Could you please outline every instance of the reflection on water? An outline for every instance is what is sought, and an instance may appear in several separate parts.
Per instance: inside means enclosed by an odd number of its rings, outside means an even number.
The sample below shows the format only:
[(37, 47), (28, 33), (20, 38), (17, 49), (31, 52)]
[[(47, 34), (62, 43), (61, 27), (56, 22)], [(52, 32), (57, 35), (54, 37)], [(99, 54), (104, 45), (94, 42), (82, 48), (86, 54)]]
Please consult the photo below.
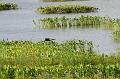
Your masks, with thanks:
[(120, 0), (97, 0), (85, 1), (79, 2), (81, 1), (63, 2), (59, 2), (51, 3), (53, 2), (48, 3), (44, 3), (39, 1), (40, 0), (2, 0), (0, 1), (7, 2), (14, 2), (18, 4), (21, 8), (20, 10), (2, 11), (0, 13), (0, 39), (7, 39), (7, 38), (11, 40), (33, 40), (37, 41), (38, 40), (42, 40), (47, 37), (55, 38), (56, 40), (61, 41), (72, 39), (78, 39), (89, 40), (93, 41), (95, 45), (97, 50), (101, 52), (108, 52), (110, 53), (115, 52), (117, 46), (118, 48), (120, 45), (119, 43), (115, 43), (112, 38), (112, 32), (107, 30), (102, 30), (88, 29), (84, 30), (78, 29), (61, 29), (47, 30), (39, 29), (41, 30), (35, 29), (34, 29), (33, 19), (36, 19), (48, 17), (60, 17), (64, 16), (69, 17), (77, 17), (81, 15), (81, 14), (60, 14), (62, 15), (57, 14), (41, 15), (39, 15), (34, 12), (36, 8), (37, 8), (40, 6), (44, 6), (66, 4), (78, 4), (94, 6), (100, 8), (100, 11), (97, 13), (92, 13), (82, 14), (83, 15), (96, 15), (105, 16), (109, 16), (113, 18), (119, 18), (120, 16), (120, 9), (119, 11), (120, 5)]

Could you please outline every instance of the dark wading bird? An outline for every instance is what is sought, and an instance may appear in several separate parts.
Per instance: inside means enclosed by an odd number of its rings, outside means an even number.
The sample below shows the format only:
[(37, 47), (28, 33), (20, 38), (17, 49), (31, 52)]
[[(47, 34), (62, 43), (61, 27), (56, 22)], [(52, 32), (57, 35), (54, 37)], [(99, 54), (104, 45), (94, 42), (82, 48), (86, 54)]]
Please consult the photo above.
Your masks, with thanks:
[(44, 42), (45, 41), (52, 41), (56, 39), (49, 38), (45, 38)]

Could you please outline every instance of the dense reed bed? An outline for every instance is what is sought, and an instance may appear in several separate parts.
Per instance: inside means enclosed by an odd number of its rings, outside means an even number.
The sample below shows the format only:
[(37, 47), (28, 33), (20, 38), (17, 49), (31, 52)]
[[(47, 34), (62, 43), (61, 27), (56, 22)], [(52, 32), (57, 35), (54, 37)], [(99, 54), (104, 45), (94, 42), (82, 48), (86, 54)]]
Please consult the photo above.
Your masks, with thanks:
[(13, 3), (0, 3), (0, 10), (6, 10), (17, 9), (18, 8), (17, 4)]
[(70, 13), (84, 13), (95, 12), (99, 9), (94, 7), (88, 6), (74, 5), (60, 5), (58, 6), (50, 6), (37, 8), (37, 13), (46, 14), (57, 14)]
[(0, 78), (3, 79), (55, 79), (72, 79), (76, 78), (91, 79), (105, 79), (109, 78), (113, 79), (118, 78), (120, 77), (120, 55), (109, 55), (99, 54), (95, 53), (93, 44), (92, 42), (79, 40), (77, 41), (73, 40), (71, 41), (67, 41), (63, 43), (59, 43), (52, 41), (30, 42), (32, 41), (0, 41)]

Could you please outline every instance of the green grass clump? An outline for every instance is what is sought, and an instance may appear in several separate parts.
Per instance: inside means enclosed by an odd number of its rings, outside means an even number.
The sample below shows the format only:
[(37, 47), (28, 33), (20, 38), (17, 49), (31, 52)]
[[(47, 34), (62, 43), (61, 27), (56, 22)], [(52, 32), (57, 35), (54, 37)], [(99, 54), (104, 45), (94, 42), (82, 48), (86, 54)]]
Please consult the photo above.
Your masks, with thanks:
[(37, 12), (43, 14), (57, 14), (70, 13), (84, 13), (95, 12), (99, 9), (94, 7), (89, 6), (85, 6), (75, 5), (60, 5), (58, 6), (50, 6), (37, 8)]
[(24, 41), (0, 41), (0, 78), (3, 79), (71, 79), (75, 78), (92, 79), (115, 79), (120, 77), (120, 55), (109, 55), (99, 54), (95, 53), (93, 43), (88, 41), (84, 41), (80, 40), (76, 41), (72, 40), (73, 41), (67, 41), (63, 43), (59, 43), (52, 41), (42, 41), (38, 42)]
[(0, 3), (0, 10), (6, 10), (17, 9), (18, 8), (17, 4), (13, 3)]

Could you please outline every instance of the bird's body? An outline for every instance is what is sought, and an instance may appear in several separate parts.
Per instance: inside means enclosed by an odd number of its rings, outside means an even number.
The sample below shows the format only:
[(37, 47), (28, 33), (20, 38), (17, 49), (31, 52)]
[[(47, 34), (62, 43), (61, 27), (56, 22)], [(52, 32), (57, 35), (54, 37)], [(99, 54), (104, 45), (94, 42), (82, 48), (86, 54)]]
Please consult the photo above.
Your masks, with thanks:
[(52, 41), (56, 39), (49, 38), (45, 38), (44, 42), (45, 41)]

